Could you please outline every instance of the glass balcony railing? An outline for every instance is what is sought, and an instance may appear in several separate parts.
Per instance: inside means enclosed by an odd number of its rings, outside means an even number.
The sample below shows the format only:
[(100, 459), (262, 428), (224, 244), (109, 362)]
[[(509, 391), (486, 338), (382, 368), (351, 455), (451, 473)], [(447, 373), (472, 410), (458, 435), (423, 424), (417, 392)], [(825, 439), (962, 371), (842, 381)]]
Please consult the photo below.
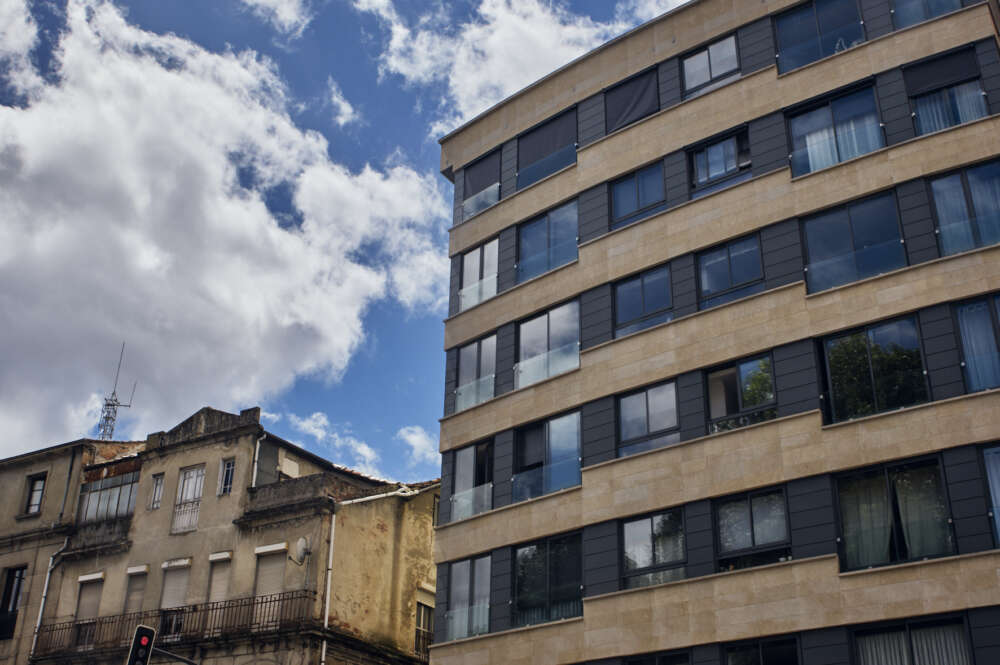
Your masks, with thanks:
[(576, 162), (576, 143), (570, 143), (545, 157), (519, 170), (516, 177), (517, 189), (521, 189), (567, 166)]
[(497, 292), (497, 274), (493, 273), (484, 277), (483, 279), (464, 288), (459, 291), (459, 304), (461, 312), (495, 296)]
[(494, 394), (495, 377), (494, 373), (481, 378), (458, 387), (456, 391), (456, 412), (464, 410), (493, 398)]
[(489, 632), (489, 605), (484, 603), (467, 607), (460, 607), (445, 613), (446, 627), (446, 639), (450, 641), (464, 638)]
[(516, 267), (518, 283), (526, 281), (577, 259), (578, 255), (577, 237), (573, 237), (529, 255), (520, 257)]
[(942, 254), (949, 255), (982, 247), (1000, 243), (1000, 211), (985, 215), (981, 215), (975, 218), (956, 220), (940, 224), (937, 231), (940, 241)]
[(516, 364), (514, 369), (516, 389), (531, 385), (547, 378), (575, 369), (579, 367), (579, 342), (574, 342), (522, 361)]
[(454, 494), (450, 497), (451, 505), (451, 520), (455, 521), (485, 512), (492, 509), (493, 483), (489, 482)]
[(514, 502), (522, 501), (578, 485), (581, 481), (580, 460), (577, 456), (515, 474), (512, 479), (512, 493)]
[(901, 268), (906, 265), (905, 253), (901, 240), (897, 238), (863, 248), (852, 252), (810, 263), (805, 268), (809, 292), (817, 292)]
[(463, 213), (463, 220), (471, 217), (485, 209), (497, 203), (500, 197), (500, 183), (498, 182), (489, 186), (485, 189), (464, 200), (462, 205)]

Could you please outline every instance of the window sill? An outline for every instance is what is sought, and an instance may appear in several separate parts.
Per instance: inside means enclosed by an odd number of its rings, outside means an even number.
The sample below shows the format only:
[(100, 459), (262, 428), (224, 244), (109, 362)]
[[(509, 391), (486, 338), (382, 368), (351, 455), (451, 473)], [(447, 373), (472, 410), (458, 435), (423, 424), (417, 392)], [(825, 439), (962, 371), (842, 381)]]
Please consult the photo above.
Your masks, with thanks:
[(919, 566), (958, 561), (980, 557), (995, 555), (1000, 553), (1000, 549), (993, 549), (970, 553), (935, 557), (926, 559), (895, 564), (889, 564), (860, 570), (846, 571), (839, 573), (839, 577), (852, 577), (878, 573), (888, 571), (894, 571)]
[(14, 516), (15, 521), (22, 521), (39, 518), (41, 517), (41, 511), (34, 513), (21, 513)]
[[(496, 209), (503, 203), (512, 199), (516, 196), (522, 193), (530, 190), (572, 169), (576, 168), (578, 161), (576, 161), (522, 188), (515, 191), (506, 197), (501, 197), (499, 201), (478, 212), (476, 214), (449, 228), (449, 233), (479, 218), (487, 212)], [(579, 148), (576, 153), (579, 154)]]
[(452, 526), (467, 524), (474, 520), (499, 513), (508, 510), (536, 503), (582, 490), (582, 482), (581, 484), (559, 490), (533, 498), (499, 507), (470, 516), (459, 520), (451, 521), (445, 524), (434, 525), (435, 531), (446, 529)]
[(940, 400), (931, 400), (914, 405), (850, 420), (823, 425), (820, 430), (828, 430), (857, 424), (883, 418), (887, 418), (902, 414), (907, 414), (922, 409), (930, 408), (938, 405), (951, 403), (963, 400), (972, 399), (1000, 394), (1000, 388), (994, 388)]
[(474, 636), (446, 642), (431, 644), (430, 649), (432, 653), (436, 649), (444, 648), (452, 645), (463, 644), (482, 639), (521, 633), (529, 631), (564, 625), (577, 622), (582, 622), (584, 618), (583, 616), (562, 619), (499, 631), (493, 632), (489, 632)]

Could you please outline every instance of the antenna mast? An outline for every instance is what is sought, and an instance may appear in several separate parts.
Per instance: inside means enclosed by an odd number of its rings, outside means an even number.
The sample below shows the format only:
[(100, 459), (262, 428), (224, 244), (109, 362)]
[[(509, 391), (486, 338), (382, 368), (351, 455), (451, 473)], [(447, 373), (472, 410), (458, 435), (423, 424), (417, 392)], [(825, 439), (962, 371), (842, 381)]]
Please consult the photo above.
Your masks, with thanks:
[(120, 354), (119, 361), (116, 371), (112, 393), (105, 398), (98, 429), (98, 438), (101, 440), (112, 440), (117, 416), (117, 411), (118, 407), (127, 408), (131, 406), (132, 400), (137, 382), (133, 384), (132, 393), (127, 404), (120, 402), (117, 395), (117, 385), (124, 353), (125, 343), (123, 342)]

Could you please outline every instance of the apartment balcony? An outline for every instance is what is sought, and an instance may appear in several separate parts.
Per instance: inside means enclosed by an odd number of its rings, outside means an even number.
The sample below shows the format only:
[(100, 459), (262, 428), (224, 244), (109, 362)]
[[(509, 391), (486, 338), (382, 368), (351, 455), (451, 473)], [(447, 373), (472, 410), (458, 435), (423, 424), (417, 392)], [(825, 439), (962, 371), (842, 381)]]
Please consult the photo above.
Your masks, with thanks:
[(233, 522), (239, 526), (249, 525), (261, 519), (265, 519), (275, 515), (319, 510), (330, 507), (329, 497), (338, 497), (345, 489), (332, 474), (319, 473), (268, 484), (249, 489), (247, 496), (247, 501), (243, 515)]
[(315, 593), (310, 591), (294, 591), (272, 595), (185, 606), (168, 609), (100, 617), (93, 619), (44, 625), (39, 630), (35, 658), (61, 660), (75, 654), (124, 649), (128, 647), (136, 626), (141, 624), (157, 628), (157, 646), (195, 643), (222, 639), (252, 639), (280, 633), (294, 632), (321, 625), (314, 613)]
[(66, 558), (76, 558), (101, 554), (107, 554), (127, 549), (130, 542), (128, 538), (132, 519), (132, 514), (120, 517), (87, 523), (78, 523), (75, 531), (71, 538), (69, 548), (63, 553)]

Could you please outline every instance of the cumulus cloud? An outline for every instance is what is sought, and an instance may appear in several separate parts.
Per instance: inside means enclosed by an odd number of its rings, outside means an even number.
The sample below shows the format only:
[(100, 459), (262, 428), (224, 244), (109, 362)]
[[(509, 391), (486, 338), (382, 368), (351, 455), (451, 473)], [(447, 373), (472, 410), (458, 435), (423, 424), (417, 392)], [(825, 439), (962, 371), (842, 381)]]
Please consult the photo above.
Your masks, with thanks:
[(291, 38), (299, 37), (310, 23), (313, 17), (310, 7), (305, 0), (239, 0), (259, 18), (270, 23), (274, 28), (285, 36)]
[[(378, 299), (393, 298), (411, 308), (438, 307), (445, 299), (447, 260), (441, 250), (448, 209), (434, 175), (418, 173), (400, 157), (353, 171), (330, 160), (324, 136), (298, 128), (289, 116), (287, 91), (273, 63), (252, 51), (213, 53), (177, 36), (152, 34), (128, 24), (118, 9), (107, 0), (68, 0), (53, 82), (33, 81), (28, 104), (22, 108), (0, 107), (0, 325), (3, 329), (0, 424), (5, 433), (1, 456), (88, 434), (103, 392), (109, 390), (120, 341), (129, 343), (122, 381), (140, 380), (135, 402), (116, 434), (135, 437), (170, 426), (206, 403), (231, 410), (278, 394), (303, 374), (336, 381), (365, 338), (363, 314)], [(282, 223), (265, 203), (267, 191), (279, 186), (290, 187), (297, 224)], [(5, 30), (0, 54), (9, 59), (31, 47), (20, 30)], [(2, 11), (11, 14), (25, 0), (7, 0)], [(358, 459), (372, 461), (370, 452), (358, 444)]]
[(5, 72), (5, 76), (12, 89), (22, 95), (30, 94), (42, 81), (30, 64), (30, 53), (37, 43), (37, 25), (30, 13), (25, 2), (21, 1), (0, 3), (0, 71)]
[(404, 442), (410, 449), (410, 465), (415, 466), (421, 464), (425, 464), (436, 467), (440, 464), (440, 458), (437, 440), (420, 426), (407, 426), (398, 430), (395, 437)]
[(365, 442), (358, 439), (348, 431), (342, 432), (332, 427), (326, 414), (318, 411), (305, 418), (289, 413), (288, 420), (293, 429), (314, 439), (317, 445), (324, 449), (333, 461), (375, 478), (386, 478), (378, 467), (380, 457), (376, 450)]
[(333, 118), (335, 123), (341, 128), (348, 124), (360, 121), (360, 116), (353, 106), (346, 98), (338, 85), (332, 78), (328, 78), (329, 99), (333, 110)]

